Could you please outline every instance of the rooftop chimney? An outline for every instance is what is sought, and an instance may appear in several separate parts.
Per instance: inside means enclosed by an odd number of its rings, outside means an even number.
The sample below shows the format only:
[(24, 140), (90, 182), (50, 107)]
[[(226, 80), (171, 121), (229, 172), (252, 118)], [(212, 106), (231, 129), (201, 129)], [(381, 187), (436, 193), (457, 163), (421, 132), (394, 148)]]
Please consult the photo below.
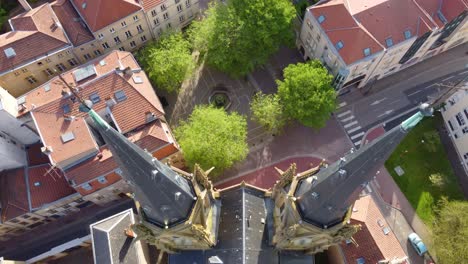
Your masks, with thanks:
[(25, 11), (29, 11), (33, 9), (32, 8), (27, 1), (28, 0), (18, 0), (19, 2), (25, 10)]
[(51, 146), (43, 146), (45, 147), (41, 147), (41, 152), (47, 155), (51, 154), (53, 151)]

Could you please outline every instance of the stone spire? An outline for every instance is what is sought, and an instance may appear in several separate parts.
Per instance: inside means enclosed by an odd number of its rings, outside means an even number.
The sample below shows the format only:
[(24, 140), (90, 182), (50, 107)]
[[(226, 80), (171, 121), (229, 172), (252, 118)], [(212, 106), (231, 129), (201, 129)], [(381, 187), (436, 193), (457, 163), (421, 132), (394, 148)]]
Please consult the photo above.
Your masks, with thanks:
[(385, 133), (384, 135), (356, 151), (352, 151), (344, 157), (317, 173), (313, 180), (304, 179), (300, 181), (297, 189), (294, 195), (296, 197), (299, 211), (304, 221), (308, 222), (323, 228), (327, 228), (342, 222), (349, 208), (355, 201), (362, 190), (375, 174), (406, 135), (409, 130), (422, 120), (424, 116), (432, 115), (432, 109), (429, 109), (428, 105), (423, 105), (420, 111), (406, 120), (400, 125)]
[(432, 115), (432, 109), (427, 105), (422, 105), (420, 111), (406, 120), (399, 126), (392, 129), (379, 138), (361, 148), (357, 151), (352, 151), (344, 157), (325, 168), (317, 167), (295, 175), (295, 167), (294, 163), (286, 172), (278, 170), (281, 176), (272, 191), (272, 197), (274, 201), (273, 219), (275, 232), (272, 243), (280, 250), (300, 250), (312, 255), (325, 250), (332, 245), (341, 243), (345, 239), (352, 239), (352, 235), (359, 230), (360, 226), (347, 224), (351, 213), (350, 209), (362, 190), (409, 131), (425, 117)]
[(114, 158), (122, 171), (122, 175), (133, 187), (135, 194), (135, 198), (140, 204), (146, 217), (147, 221), (161, 227), (169, 227), (187, 220), (189, 216), (197, 198), (194, 192), (191, 182), (155, 158), (149, 153), (140, 148), (114, 129), (92, 109), (87, 112), (112, 153)]

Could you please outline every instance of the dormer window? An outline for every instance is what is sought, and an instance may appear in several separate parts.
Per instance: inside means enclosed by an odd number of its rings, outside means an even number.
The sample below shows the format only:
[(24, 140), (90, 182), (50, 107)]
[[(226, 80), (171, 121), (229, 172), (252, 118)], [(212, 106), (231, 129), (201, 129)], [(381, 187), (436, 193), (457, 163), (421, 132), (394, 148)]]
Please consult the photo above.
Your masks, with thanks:
[(98, 93), (96, 92), (95, 92), (91, 94), (89, 98), (92, 102), (94, 104), (98, 103), (101, 100)]
[(114, 94), (114, 96), (117, 102), (121, 102), (127, 99), (127, 98), (124, 91), (122, 90), (118, 90), (120, 91), (116, 91)]
[(386, 42), (387, 47), (389, 47), (393, 46), (393, 41), (391, 37), (390, 37), (385, 40)]
[(82, 187), (83, 189), (88, 191), (91, 190), (92, 190), (92, 186), (88, 183), (86, 183), (82, 185)]
[(62, 106), (63, 113), (66, 114), (70, 112), (71, 111), (70, 106), (69, 104), (66, 104)]
[(365, 48), (363, 51), (365, 57), (369, 56), (371, 53), (371, 49), (369, 48)]
[(7, 58), (11, 58), (17, 55), (16, 54), (16, 53), (14, 49), (10, 47), (10, 48), (5, 49), (4, 52)]
[(104, 184), (107, 183), (107, 178), (106, 180), (105, 176), (100, 176), (102, 177), (98, 177), (98, 181), (100, 184)]
[(342, 49), (344, 46), (343, 42), (342, 41), (338, 41), (340, 42), (337, 42), (335, 46), (338, 51)]
[(405, 29), (404, 34), (405, 39), (408, 39), (412, 37), (411, 31), (410, 30), (406, 30)]

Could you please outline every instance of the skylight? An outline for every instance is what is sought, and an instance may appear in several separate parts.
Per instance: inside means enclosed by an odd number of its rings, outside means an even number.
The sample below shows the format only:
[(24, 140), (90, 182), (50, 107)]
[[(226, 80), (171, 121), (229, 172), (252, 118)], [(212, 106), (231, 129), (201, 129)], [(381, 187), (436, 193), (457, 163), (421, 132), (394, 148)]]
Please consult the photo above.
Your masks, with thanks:
[(69, 104), (66, 104), (62, 106), (63, 113), (66, 114), (70, 112), (71, 111), (70, 106)]
[(16, 54), (16, 53), (14, 49), (10, 47), (10, 48), (5, 49), (4, 52), (7, 57), (7, 58), (11, 58), (17, 55)]
[(118, 90), (120, 91), (116, 91), (114, 94), (115, 98), (117, 102), (121, 102), (127, 99), (127, 98), (124, 91), (122, 90)]
[(325, 20), (325, 16), (324, 15), (320, 15), (318, 18), (318, 21), (320, 24), (324, 22)]
[(68, 132), (66, 133), (61, 135), (62, 142), (65, 143), (71, 141), (75, 139), (74, 133), (72, 132)]
[(98, 63), (102, 66), (105, 66), (106, 65), (106, 61), (104, 60), (102, 60)]
[(94, 104), (98, 103), (101, 100), (99, 95), (98, 92), (95, 92), (91, 94), (89, 98), (92, 102)]
[(405, 39), (407, 39), (411, 38), (412, 35), (410, 30), (405, 30), (404, 33)]
[(90, 65), (86, 66), (74, 71), (73, 74), (77, 83), (96, 74), (96, 72), (93, 64)]
[(343, 42), (342, 41), (338, 41), (340, 42), (337, 42), (335, 46), (338, 51), (342, 49), (344, 46)]
[(132, 78), (135, 84), (139, 84), (143, 83), (143, 81), (141, 77), (139, 76), (134, 75)]
[(371, 53), (371, 49), (370, 48), (366, 48), (362, 51), (364, 52), (364, 56), (366, 56), (366, 57), (370, 55)]
[(391, 37), (390, 37), (385, 40), (386, 42), (387, 47), (389, 47), (393, 46), (393, 41)]

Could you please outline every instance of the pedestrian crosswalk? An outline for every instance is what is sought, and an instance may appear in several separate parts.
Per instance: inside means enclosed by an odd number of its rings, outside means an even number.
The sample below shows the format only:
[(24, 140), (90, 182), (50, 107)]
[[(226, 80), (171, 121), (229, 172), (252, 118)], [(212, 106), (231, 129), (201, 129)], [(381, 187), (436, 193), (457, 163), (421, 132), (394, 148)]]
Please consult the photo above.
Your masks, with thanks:
[(341, 123), (349, 137), (353, 143), (355, 147), (355, 148), (359, 148), (361, 144), (362, 139), (365, 134), (365, 132), (359, 124), (359, 123), (355, 118), (351, 110), (348, 110), (337, 114), (336, 116), (339, 122)]

